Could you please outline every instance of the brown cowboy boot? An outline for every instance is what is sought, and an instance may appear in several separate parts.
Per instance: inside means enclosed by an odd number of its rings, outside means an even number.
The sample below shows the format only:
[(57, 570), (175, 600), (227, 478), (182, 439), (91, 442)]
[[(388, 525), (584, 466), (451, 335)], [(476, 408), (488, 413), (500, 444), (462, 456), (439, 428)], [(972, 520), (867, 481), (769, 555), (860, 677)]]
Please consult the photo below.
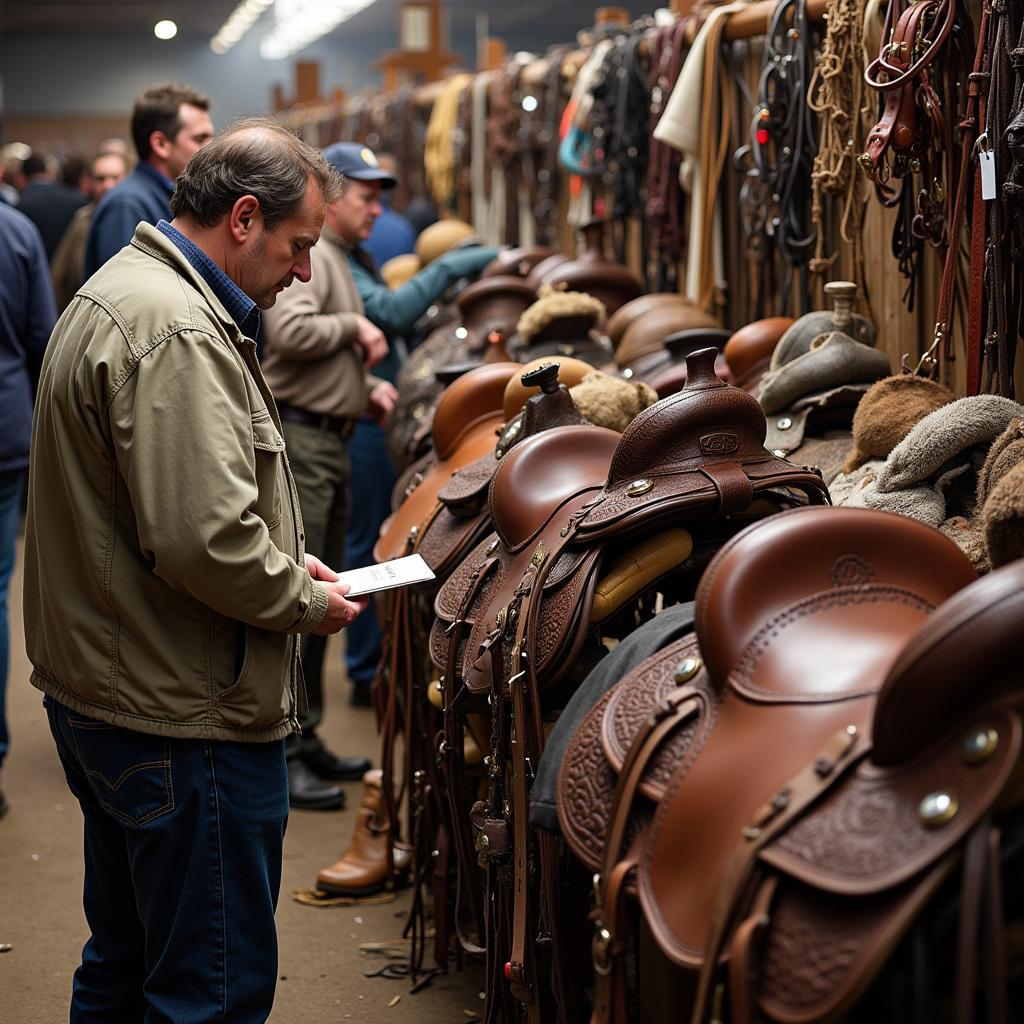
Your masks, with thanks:
[[(336, 863), (320, 871), (317, 878), (317, 887), (334, 896), (364, 896), (378, 892), (387, 887), (390, 881), (387, 850), (390, 834), (384, 815), (381, 769), (372, 769), (363, 776), (364, 789), (350, 846)], [(411, 862), (410, 850), (396, 845), (392, 853), (396, 877), (406, 872)]]

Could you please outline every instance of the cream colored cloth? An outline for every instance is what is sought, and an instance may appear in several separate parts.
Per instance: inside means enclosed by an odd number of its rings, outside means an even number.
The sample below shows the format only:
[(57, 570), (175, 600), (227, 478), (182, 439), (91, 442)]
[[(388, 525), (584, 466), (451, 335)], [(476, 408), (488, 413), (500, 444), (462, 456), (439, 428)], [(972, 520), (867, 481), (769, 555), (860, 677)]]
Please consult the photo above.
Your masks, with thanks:
[[(710, 41), (715, 38), (715, 27), (719, 21), (748, 6), (752, 0), (737, 0), (711, 11), (696, 37), (653, 135), (655, 139), (676, 149), (684, 155), (680, 170), (680, 185), (691, 195), (689, 225), (702, 225), (706, 186), (699, 163), (702, 133), (714, 127), (702, 124), (704, 77)], [(700, 231), (691, 229), (689, 236), (684, 296), (693, 301), (700, 301), (701, 253), (703, 242)], [(716, 285), (721, 289), (725, 283), (724, 255), (720, 206), (716, 199), (713, 224), (712, 257)]]
[(431, 194), (440, 207), (450, 204), (454, 192), (456, 171), (453, 144), (454, 130), (458, 121), (458, 108), (463, 91), (472, 84), (473, 76), (464, 73), (454, 75), (446, 82), (433, 107), (426, 131), (424, 154), (426, 181)]

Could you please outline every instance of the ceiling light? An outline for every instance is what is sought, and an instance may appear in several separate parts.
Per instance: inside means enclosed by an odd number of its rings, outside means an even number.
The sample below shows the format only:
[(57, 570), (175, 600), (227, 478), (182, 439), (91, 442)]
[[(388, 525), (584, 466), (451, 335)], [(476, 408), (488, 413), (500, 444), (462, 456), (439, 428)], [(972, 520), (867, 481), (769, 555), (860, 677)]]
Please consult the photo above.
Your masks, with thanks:
[(265, 10), (273, 4), (275, 0), (241, 0), (211, 40), (210, 46), (215, 53), (223, 54), (229, 51), (249, 30), (261, 16)]
[(303, 49), (333, 30), (340, 24), (372, 4), (375, 0), (277, 0), (274, 29), (261, 41), (261, 55), (266, 59), (272, 60), (285, 58)]
[(157, 22), (154, 26), (154, 35), (161, 40), (169, 40), (175, 37), (178, 31), (178, 27), (174, 21), (165, 19)]

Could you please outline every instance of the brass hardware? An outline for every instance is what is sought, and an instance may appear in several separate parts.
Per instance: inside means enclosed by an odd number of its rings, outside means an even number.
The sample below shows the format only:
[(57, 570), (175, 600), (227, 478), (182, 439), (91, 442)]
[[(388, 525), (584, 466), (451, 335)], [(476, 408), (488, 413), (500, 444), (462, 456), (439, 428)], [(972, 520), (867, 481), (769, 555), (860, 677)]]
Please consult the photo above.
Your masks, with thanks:
[(488, 836), (486, 833), (482, 833), (478, 838), (478, 847), (484, 851), (488, 850), (490, 846), (490, 841)]
[(499, 538), (495, 537), (488, 546), (485, 552), (485, 555), (489, 556), (493, 554), (498, 548), (500, 542)]
[(787, 457), (788, 451), (784, 449), (775, 449), (772, 453), (775, 457), (783, 459)]
[(950, 821), (958, 813), (959, 805), (956, 795), (950, 791), (937, 791), (926, 795), (919, 805), (919, 818), (924, 826), (932, 829), (941, 827)]
[(999, 735), (994, 728), (982, 726), (972, 732), (965, 740), (963, 753), (964, 761), (970, 765), (980, 764), (989, 759), (996, 750), (999, 742)]
[(611, 973), (610, 950), (612, 936), (609, 930), (602, 926), (597, 929), (592, 941), (592, 956), (595, 972), (600, 975), (605, 976)]
[(700, 670), (702, 666), (702, 659), (694, 657), (687, 657), (677, 667), (674, 676), (675, 683), (685, 683), (694, 677)]
[(653, 480), (648, 478), (633, 481), (626, 489), (626, 494), (631, 497), (635, 497), (640, 496), (650, 491), (653, 487)]
[(791, 429), (793, 425), (793, 420), (789, 417), (783, 417), (778, 420), (776, 425), (779, 430), (785, 431)]

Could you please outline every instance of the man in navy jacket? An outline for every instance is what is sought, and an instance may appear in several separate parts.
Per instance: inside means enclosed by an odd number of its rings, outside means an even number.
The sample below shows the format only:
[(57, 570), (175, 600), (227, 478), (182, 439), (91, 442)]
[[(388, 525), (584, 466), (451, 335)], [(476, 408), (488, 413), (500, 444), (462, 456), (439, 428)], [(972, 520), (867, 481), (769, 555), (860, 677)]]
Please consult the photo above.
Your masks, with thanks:
[(135, 170), (103, 197), (94, 213), (86, 247), (85, 276), (89, 277), (130, 241), (139, 222), (156, 225), (161, 219), (171, 221), (170, 199), (174, 192), (175, 182), (190, 157), (213, 138), (213, 127), (209, 115), (209, 102), (206, 97), (183, 85), (166, 84), (151, 87), (137, 99), (132, 112), (131, 134), (140, 159)]
[[(7, 594), (14, 563), (15, 545), (21, 509), (21, 497), (27, 473), (33, 399), (44, 351), (57, 316), (45, 252), (39, 231), (26, 216), (0, 202), (0, 767), (8, 749), (8, 734), (5, 716), (5, 696), (8, 660), (8, 627)], [(0, 817), (7, 810), (6, 800), (0, 790)]]

